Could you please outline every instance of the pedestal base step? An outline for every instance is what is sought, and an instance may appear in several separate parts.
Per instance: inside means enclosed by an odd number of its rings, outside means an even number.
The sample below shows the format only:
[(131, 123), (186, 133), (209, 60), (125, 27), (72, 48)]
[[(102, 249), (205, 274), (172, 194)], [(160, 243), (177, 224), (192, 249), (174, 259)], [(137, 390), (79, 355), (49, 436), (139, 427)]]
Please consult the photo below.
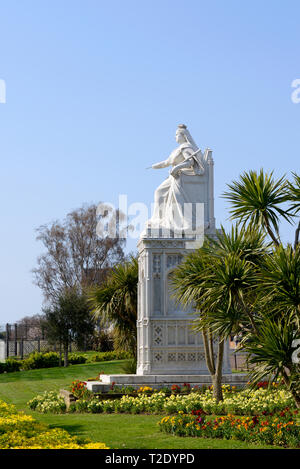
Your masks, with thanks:
[[(149, 386), (158, 389), (165, 386), (171, 386), (175, 384), (183, 386), (183, 383), (187, 383), (191, 385), (191, 387), (198, 386), (210, 386), (212, 382), (210, 375), (137, 375), (133, 374), (113, 375), (108, 375), (102, 374), (99, 381), (91, 381), (87, 382), (87, 389), (96, 393), (108, 391), (113, 383), (116, 386), (131, 386), (137, 389), (141, 386)], [(248, 374), (235, 374), (227, 374), (222, 376), (222, 383), (237, 387), (238, 388), (243, 388), (248, 381)]]

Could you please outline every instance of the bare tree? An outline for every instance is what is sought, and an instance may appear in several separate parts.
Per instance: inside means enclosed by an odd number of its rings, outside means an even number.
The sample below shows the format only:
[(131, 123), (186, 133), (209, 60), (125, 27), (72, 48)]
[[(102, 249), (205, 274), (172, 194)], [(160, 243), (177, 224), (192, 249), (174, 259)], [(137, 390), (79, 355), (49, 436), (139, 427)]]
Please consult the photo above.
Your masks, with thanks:
[(97, 233), (97, 226), (101, 217), (102, 224), (114, 225), (118, 227), (124, 219), (124, 215), (108, 206), (106, 210), (102, 208), (100, 217), (97, 214), (97, 206), (93, 204), (84, 206), (69, 213), (62, 222), (58, 221), (40, 226), (37, 230), (37, 240), (42, 242), (47, 251), (37, 258), (37, 267), (33, 269), (34, 283), (42, 289), (46, 302), (51, 303), (56, 302), (63, 290), (76, 287), (83, 290), (87, 287), (101, 283), (113, 265), (124, 260), (124, 249), (125, 239), (120, 237), (117, 232), (115, 237), (105, 234), (100, 238)]
[(17, 337), (20, 338), (33, 339), (38, 338), (42, 338), (44, 335), (43, 325), (44, 321), (44, 316), (40, 314), (37, 314), (32, 316), (26, 316), (17, 321), (15, 330), (12, 330), (12, 336), (17, 330)]

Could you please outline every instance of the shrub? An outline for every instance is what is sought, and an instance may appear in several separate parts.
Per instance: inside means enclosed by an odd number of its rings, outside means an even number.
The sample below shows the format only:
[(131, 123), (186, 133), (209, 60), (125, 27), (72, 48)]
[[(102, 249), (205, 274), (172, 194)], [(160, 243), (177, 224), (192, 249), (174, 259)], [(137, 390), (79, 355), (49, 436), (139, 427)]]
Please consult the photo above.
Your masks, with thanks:
[(6, 361), (5, 366), (6, 364), (6, 372), (15, 372), (20, 370), (22, 365), (22, 361), (19, 361), (15, 359), (9, 359), (9, 357)]
[(6, 362), (0, 362), (0, 374), (6, 372), (15, 372), (20, 370), (22, 363), (23, 362), (18, 360), (12, 359), (7, 359)]
[(132, 358), (132, 355), (128, 352), (118, 352), (115, 351), (111, 352), (100, 352), (92, 356), (91, 360), (94, 362), (108, 361), (119, 360), (128, 359)]
[(69, 355), (69, 364), (82, 364), (86, 363), (87, 359), (84, 355), (76, 354), (77, 353), (73, 353)]
[(81, 443), (76, 436), (72, 436), (65, 430), (58, 428), (50, 428), (44, 424), (36, 422), (32, 416), (17, 412), (14, 406), (9, 405), (0, 400), (0, 449), (108, 449), (104, 443), (92, 443), (85, 441)]
[(59, 358), (57, 353), (53, 352), (44, 353), (40, 352), (35, 352), (31, 354), (30, 354), (28, 358), (23, 361), (22, 368), (25, 370), (55, 367), (59, 365)]

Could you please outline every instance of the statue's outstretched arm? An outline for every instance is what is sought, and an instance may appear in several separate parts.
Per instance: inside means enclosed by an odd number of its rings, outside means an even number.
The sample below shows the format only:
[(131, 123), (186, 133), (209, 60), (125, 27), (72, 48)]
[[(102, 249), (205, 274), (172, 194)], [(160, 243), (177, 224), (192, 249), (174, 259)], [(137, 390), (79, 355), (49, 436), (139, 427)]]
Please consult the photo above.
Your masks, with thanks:
[(172, 165), (173, 163), (174, 158), (180, 153), (180, 148), (176, 148), (169, 156), (166, 160), (163, 161), (152, 165), (152, 168), (155, 169), (165, 168)]
[(154, 169), (158, 169), (163, 168), (170, 166), (169, 157), (168, 159), (158, 163), (152, 165), (153, 170)]

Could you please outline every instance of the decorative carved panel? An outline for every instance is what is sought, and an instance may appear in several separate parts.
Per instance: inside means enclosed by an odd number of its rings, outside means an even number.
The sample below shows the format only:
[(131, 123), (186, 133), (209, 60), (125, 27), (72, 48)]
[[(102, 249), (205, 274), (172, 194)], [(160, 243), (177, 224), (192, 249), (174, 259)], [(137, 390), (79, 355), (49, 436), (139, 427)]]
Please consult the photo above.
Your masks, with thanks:
[(161, 271), (161, 255), (157, 254), (154, 254), (153, 257), (153, 274), (159, 274)]
[(179, 254), (180, 255), (174, 254), (168, 254), (166, 260), (166, 264), (167, 268), (171, 268), (176, 266), (180, 264), (182, 262), (183, 258), (183, 256)]

